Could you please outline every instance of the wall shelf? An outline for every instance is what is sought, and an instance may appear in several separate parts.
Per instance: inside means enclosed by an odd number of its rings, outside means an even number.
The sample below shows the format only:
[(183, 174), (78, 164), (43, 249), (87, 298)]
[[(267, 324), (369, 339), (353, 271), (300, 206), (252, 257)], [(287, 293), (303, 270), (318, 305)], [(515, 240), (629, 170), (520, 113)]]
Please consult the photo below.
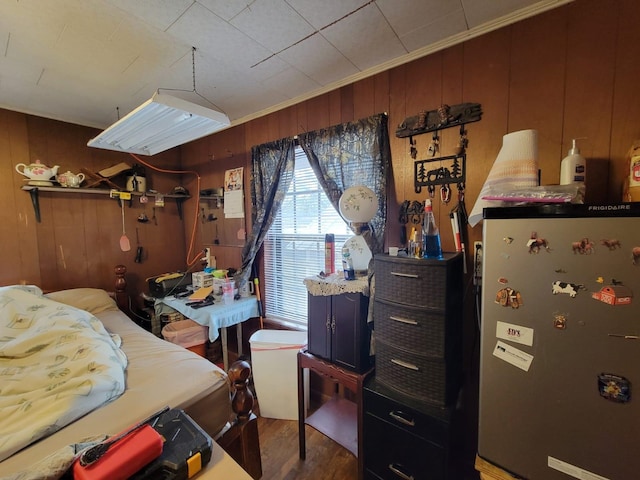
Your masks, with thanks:
[[(158, 192), (152, 193), (131, 192), (114, 189), (92, 188), (59, 187), (53, 186), (45, 186), (25, 185), (20, 188), (30, 193), (37, 223), (41, 223), (41, 218), (39, 202), (39, 193), (44, 192), (68, 194), (92, 194), (112, 196), (112, 192), (127, 193), (132, 196), (141, 197), (145, 195), (148, 197), (158, 197), (171, 198), (175, 199), (178, 206), (178, 214), (182, 220), (182, 215), (181, 202), (191, 196), (182, 194), (163, 194)], [(119, 195), (116, 199), (120, 200)]]

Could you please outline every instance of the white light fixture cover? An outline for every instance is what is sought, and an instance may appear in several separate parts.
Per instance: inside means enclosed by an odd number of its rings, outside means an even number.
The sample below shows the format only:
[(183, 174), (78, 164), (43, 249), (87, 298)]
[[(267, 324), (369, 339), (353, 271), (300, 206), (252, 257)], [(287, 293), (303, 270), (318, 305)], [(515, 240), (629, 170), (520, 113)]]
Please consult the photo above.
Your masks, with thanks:
[(345, 190), (339, 201), (339, 209), (342, 216), (346, 219), (353, 223), (368, 223), (376, 215), (378, 208), (378, 201), (373, 191), (367, 187), (361, 185), (351, 187)]
[(362, 185), (358, 185), (346, 189), (341, 196), (339, 200), (339, 209), (342, 216), (350, 222), (356, 234), (345, 242), (344, 247), (348, 248), (356, 275), (360, 274), (367, 271), (369, 263), (372, 257), (372, 253), (365, 240), (361, 235), (362, 228), (372, 220), (378, 211), (378, 200), (373, 191), (367, 187)]
[(211, 134), (230, 125), (230, 120), (225, 114), (181, 99), (173, 96), (156, 92), (153, 97), (119, 120), (86, 144), (92, 147), (144, 155), (153, 155)]

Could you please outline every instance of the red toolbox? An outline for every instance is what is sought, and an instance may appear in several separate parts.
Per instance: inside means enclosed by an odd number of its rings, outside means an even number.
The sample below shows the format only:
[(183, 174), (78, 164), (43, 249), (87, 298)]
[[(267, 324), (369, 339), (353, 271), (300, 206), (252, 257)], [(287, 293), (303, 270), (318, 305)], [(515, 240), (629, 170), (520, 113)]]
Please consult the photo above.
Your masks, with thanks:
[(192, 477), (208, 464), (211, 458), (213, 441), (209, 435), (183, 411), (179, 409), (171, 409), (160, 416), (153, 426), (156, 431), (162, 436), (164, 442), (162, 454), (131, 477), (132, 480), (160, 479), (165, 480), (185, 480)]

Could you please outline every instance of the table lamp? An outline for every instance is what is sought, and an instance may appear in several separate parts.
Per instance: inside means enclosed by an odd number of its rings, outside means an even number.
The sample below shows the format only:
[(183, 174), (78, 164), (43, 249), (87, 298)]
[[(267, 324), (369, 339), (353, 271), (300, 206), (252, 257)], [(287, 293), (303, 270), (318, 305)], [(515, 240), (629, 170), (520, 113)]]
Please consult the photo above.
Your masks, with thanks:
[(376, 214), (378, 209), (378, 201), (373, 191), (366, 186), (358, 185), (346, 189), (340, 198), (339, 203), (339, 211), (343, 218), (348, 221), (355, 234), (345, 242), (344, 247), (347, 247), (353, 261), (353, 267), (356, 274), (367, 271), (369, 262), (372, 257), (372, 253), (365, 240), (362, 236), (362, 232), (368, 227), (368, 224)]

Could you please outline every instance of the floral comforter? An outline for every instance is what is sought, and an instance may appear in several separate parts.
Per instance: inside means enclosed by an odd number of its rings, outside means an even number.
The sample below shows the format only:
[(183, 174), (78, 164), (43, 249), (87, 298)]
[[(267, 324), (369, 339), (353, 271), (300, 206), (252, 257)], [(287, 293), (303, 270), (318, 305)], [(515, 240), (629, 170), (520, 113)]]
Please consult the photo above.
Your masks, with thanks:
[(0, 461), (33, 442), (51, 434), (80, 417), (121, 395), (124, 391), (127, 359), (120, 347), (120, 338), (108, 333), (101, 322), (90, 313), (46, 298), (37, 287), (10, 286), (0, 288)]

